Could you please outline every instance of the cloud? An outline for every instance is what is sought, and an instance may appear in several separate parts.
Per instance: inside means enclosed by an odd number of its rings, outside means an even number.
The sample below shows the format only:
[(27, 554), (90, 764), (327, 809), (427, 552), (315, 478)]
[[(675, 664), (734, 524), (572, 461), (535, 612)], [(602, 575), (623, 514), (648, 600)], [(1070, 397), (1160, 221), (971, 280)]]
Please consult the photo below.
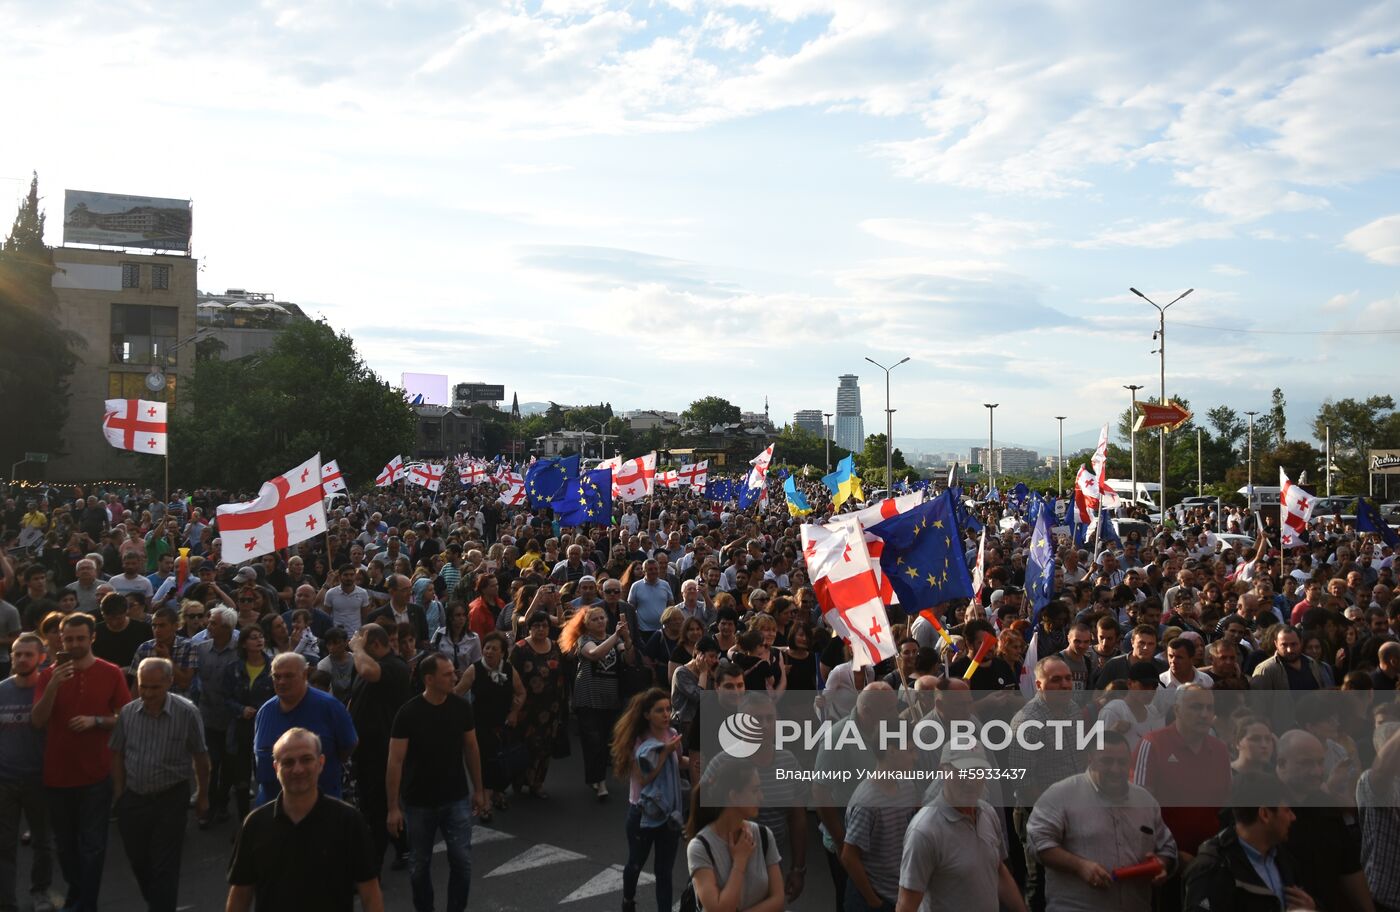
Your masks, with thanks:
[(1342, 246), (1361, 254), (1373, 262), (1390, 266), (1400, 265), (1400, 215), (1389, 215), (1375, 220), (1351, 231), (1344, 237)]
[(685, 294), (709, 297), (732, 295), (742, 291), (736, 284), (714, 279), (707, 268), (692, 262), (622, 249), (574, 245), (535, 245), (521, 248), (516, 262), (528, 269), (540, 269), (563, 274), (582, 284), (606, 291), (617, 287), (673, 289)]
[(1360, 292), (1356, 290), (1348, 293), (1339, 293), (1331, 296), (1322, 306), (1322, 310), (1334, 312), (1347, 310), (1358, 297)]
[(872, 236), (909, 246), (938, 251), (964, 251), (987, 256), (999, 256), (1032, 244), (1048, 226), (1042, 223), (999, 218), (984, 214), (975, 214), (966, 222), (933, 222), (903, 218), (871, 218), (860, 222), (859, 228)]
[(1227, 277), (1240, 277), (1248, 274), (1247, 270), (1227, 264), (1215, 264), (1210, 267), (1210, 271), (1215, 274)]
[(1171, 218), (1148, 223), (1127, 222), (1102, 231), (1089, 240), (1076, 242), (1074, 246), (1082, 248), (1127, 247), (1139, 247), (1157, 249), (1168, 248), (1203, 240), (1224, 240), (1234, 236), (1235, 230), (1230, 223), (1202, 221), (1184, 218)]

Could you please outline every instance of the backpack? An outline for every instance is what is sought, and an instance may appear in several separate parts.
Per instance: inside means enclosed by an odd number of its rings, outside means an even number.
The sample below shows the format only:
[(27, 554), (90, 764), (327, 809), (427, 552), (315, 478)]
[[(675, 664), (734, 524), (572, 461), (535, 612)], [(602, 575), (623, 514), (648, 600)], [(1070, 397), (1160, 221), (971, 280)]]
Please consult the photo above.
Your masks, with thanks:
[[(688, 877), (686, 885), (680, 896), (677, 912), (701, 912), (692, 877)], [(766, 859), (768, 844), (768, 828), (759, 824), (762, 854)], [(707, 841), (701, 836), (697, 834), (696, 838), (701, 844), (713, 868), (715, 860), (711, 849)]]

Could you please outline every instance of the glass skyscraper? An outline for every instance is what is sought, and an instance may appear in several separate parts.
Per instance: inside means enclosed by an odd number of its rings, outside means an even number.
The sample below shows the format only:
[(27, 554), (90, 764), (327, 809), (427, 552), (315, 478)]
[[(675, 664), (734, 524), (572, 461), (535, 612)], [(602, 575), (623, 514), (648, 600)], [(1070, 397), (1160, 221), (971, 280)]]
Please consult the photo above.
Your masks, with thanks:
[(836, 396), (834, 441), (838, 446), (857, 453), (863, 448), (865, 436), (863, 428), (859, 382), (858, 375), (840, 375)]

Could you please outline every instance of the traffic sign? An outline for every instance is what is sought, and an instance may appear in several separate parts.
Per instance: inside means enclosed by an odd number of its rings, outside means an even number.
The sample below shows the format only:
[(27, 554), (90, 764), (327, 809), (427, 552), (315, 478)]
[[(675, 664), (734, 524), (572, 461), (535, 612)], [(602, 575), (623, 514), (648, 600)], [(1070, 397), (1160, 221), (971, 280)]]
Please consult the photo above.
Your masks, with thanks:
[(46, 463), (48, 459), (48, 453), (41, 453), (25, 452), (25, 461), (35, 463)]
[(983, 466), (980, 464), (969, 464), (966, 466), (966, 470), (971, 473), (981, 473), (983, 470)]

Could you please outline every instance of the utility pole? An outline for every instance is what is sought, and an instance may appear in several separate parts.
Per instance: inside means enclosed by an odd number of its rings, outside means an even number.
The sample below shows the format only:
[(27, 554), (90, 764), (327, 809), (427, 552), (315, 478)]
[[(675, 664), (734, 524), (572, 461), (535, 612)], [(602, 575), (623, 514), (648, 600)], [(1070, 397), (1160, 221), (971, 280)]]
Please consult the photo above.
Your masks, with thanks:
[(831, 425), (830, 420), (833, 416), (833, 413), (823, 413), (825, 426), (825, 447), (826, 475), (831, 473), (830, 447), (831, 437)]
[(1136, 437), (1136, 391), (1144, 387), (1140, 385), (1132, 384), (1123, 387), (1130, 391), (1130, 442), (1131, 502), (1136, 504), (1138, 492), (1137, 487), (1135, 435)]
[(892, 459), (893, 446), (892, 441), (892, 417), (893, 411), (890, 407), (890, 371), (911, 359), (906, 357), (892, 365), (887, 367), (866, 356), (866, 360), (885, 371), (886, 383), (886, 410), (887, 422), (886, 445), (886, 470), (885, 485), (887, 496), (893, 496)]
[(1202, 438), (1202, 429), (1198, 426), (1197, 431), (1198, 481), (1198, 496), (1202, 496), (1203, 490)]
[(1330, 426), (1325, 426), (1325, 456), (1326, 492), (1326, 496), (1332, 496), (1332, 457), (1330, 441)]
[[(1193, 292), (1194, 288), (1189, 288), (1164, 306), (1158, 305), (1136, 288), (1130, 288), (1131, 292), (1151, 304), (1159, 313), (1159, 328), (1153, 337), (1158, 343), (1160, 382), (1160, 405), (1166, 406), (1167, 402), (1165, 390), (1165, 312), (1174, 304)], [(1166, 470), (1165, 426), (1159, 430), (1159, 461), (1160, 475), (1159, 508), (1165, 524), (1167, 499)]]
[[(1249, 417), (1247, 444), (1247, 495), (1250, 500), (1249, 509), (1253, 508), (1253, 448), (1254, 417), (1260, 412), (1248, 410), (1245, 414)], [(1259, 534), (1263, 534), (1261, 529)]]
[(996, 403), (984, 403), (984, 407), (989, 409), (989, 433), (987, 455), (987, 467), (988, 487), (989, 491), (995, 487), (994, 476), (994, 409), (1000, 404)]
[(1057, 475), (1057, 496), (1063, 499), (1063, 422), (1067, 416), (1055, 416), (1058, 423)]

